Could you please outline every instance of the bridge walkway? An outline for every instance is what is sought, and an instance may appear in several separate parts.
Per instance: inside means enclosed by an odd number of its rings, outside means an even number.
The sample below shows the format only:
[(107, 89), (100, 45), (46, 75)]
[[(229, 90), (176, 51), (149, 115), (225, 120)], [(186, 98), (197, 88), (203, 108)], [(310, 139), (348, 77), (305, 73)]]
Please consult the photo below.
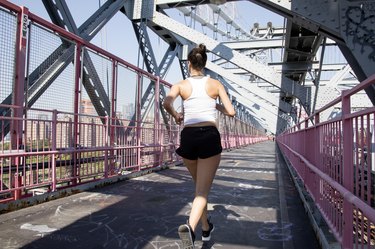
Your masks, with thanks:
[[(140, 248), (148, 249), (163, 248), (181, 248), (176, 228), (187, 219), (193, 195), (193, 184), (186, 168), (180, 165), (128, 180), (83, 192), (23, 209), (0, 215), (0, 243), (2, 249), (21, 248), (86, 248), (127, 248), (131, 249)], [(196, 248), (256, 249), (316, 249), (320, 247), (299, 196), (285, 165), (278, 155), (275, 142), (269, 141), (222, 153), (222, 160), (209, 197), (209, 212), (216, 227), (210, 242), (201, 243), (199, 227)]]

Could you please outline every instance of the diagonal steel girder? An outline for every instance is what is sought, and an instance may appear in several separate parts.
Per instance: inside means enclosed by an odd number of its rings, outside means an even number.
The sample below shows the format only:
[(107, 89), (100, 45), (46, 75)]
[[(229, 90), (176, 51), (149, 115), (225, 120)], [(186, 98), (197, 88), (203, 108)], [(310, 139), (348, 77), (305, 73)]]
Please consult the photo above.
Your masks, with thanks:
[[(73, 61), (75, 50), (73, 44), (63, 39), (62, 40), (62, 44), (29, 75), (28, 80), (28, 89), (27, 104), (30, 108), (37, 100), (69, 64)], [(92, 39), (100, 29), (123, 5), (126, 0), (112, 0), (107, 2), (90, 17), (78, 30), (79, 34), (83, 39), (88, 40)], [(65, 1), (55, 0), (56, 5), (52, 7), (52, 1), (45, 1), (44, 2), (52, 20), (56, 22), (60, 27), (65, 27), (64, 20), (68, 21), (66, 25), (70, 30), (72, 32), (77, 32), (77, 30), (74, 26), (74, 22), (68, 10)], [(108, 107), (105, 108), (109, 110), (109, 101), (105, 101), (107, 98), (104, 90), (101, 86), (101, 84), (97, 84), (99, 78), (96, 73), (96, 71), (91, 72), (91, 77), (95, 85), (85, 84), (88, 93), (90, 98), (97, 99), (96, 104), (102, 97), (104, 105)], [(97, 104), (96, 105), (99, 115), (105, 115), (105, 109)], [(10, 104), (12, 99), (12, 94), (4, 99), (3, 104)], [(92, 63), (86, 63), (86, 67), (89, 71), (94, 68)], [(9, 108), (1, 108), (1, 113), (9, 113)], [(9, 122), (4, 124), (3, 130), (8, 131)], [(83, 76), (84, 82), (88, 82), (89, 78), (87, 74)], [(95, 92), (99, 93), (99, 99), (95, 96)], [(59, 14), (63, 16), (62, 20)], [(58, 7), (60, 11), (56, 11)], [(87, 54), (85, 57), (88, 58)]]
[[(276, 124), (275, 122), (278, 110), (270, 105), (260, 106), (259, 103), (260, 99), (256, 96), (253, 98), (249, 98), (249, 92), (244, 89), (236, 84), (230, 83), (227, 80), (225, 72), (224, 74), (225, 69), (223, 69), (211, 62), (207, 62), (206, 69), (206, 74), (210, 75), (211, 77), (216, 78), (224, 85), (229, 96), (232, 100), (232, 102), (236, 108), (236, 116), (240, 118), (249, 114), (255, 126), (261, 128), (273, 131)], [(214, 64), (214, 67), (209, 66)]]
[[(77, 27), (64, 0), (58, 0), (54, 1), (42, 0), (53, 22), (62, 27), (66, 27), (71, 32), (76, 34), (86, 40), (91, 40), (110, 19), (115, 14), (123, 7), (125, 0), (118, 0), (108, 1), (104, 4), (88, 19), (78, 28)], [(83, 66), (84, 66), (82, 83), (86, 90), (97, 112), (101, 116), (105, 116), (110, 114), (110, 100), (96, 71), (94, 64), (91, 59), (88, 52), (84, 49), (83, 60)], [(72, 58), (64, 60), (61, 67), (63, 69), (73, 60), (74, 50), (68, 53)], [(57, 75), (62, 71), (61, 69)], [(45, 85), (52, 84), (50, 83)]]
[[(225, 73), (225, 77), (235, 82), (236, 80), (239, 82), (240, 86), (255, 94), (262, 98), (266, 101), (271, 103), (272, 105), (277, 106), (279, 105), (279, 101), (277, 97), (261, 89), (256, 86), (249, 86), (248, 82), (246, 82), (237, 76), (234, 75), (230, 73)], [(185, 35), (175, 30), (177, 29), (180, 30), (188, 28), (187, 27), (175, 21), (168, 18), (168, 21), (172, 22), (166, 26), (162, 26), (164, 27), (171, 30), (172, 32), (176, 32), (178, 35)], [(191, 29), (187, 29), (189, 30), (187, 31), (192, 33), (192, 35), (187, 37), (183, 36), (183, 37), (194, 42), (199, 39), (203, 36), (206, 41), (207, 37), (198, 32)], [(289, 112), (290, 110), (290, 105), (286, 102), (285, 105), (281, 105), (280, 108), (285, 112)], [(208, 68), (215, 72), (218, 70), (218, 66), (217, 66), (212, 63), (208, 62)], [(215, 41), (215, 45), (220, 46), (220, 43), (219, 43)], [(198, 38), (196, 39), (190, 37), (193, 36), (198, 36)], [(223, 71), (222, 69), (219, 74), (223, 74), (224, 69)], [(175, 28), (171, 28), (171, 26), (175, 26)]]
[(266, 129), (270, 130), (275, 133), (276, 127), (276, 121), (280, 113), (278, 107), (269, 102), (266, 102), (262, 99), (247, 90), (239, 85), (238, 82), (244, 81), (240, 77), (230, 74), (232, 73), (225, 72), (225, 70), (211, 62), (207, 62), (206, 67), (209, 70), (219, 75), (224, 79), (231, 81), (233, 83), (229, 83), (225, 80), (220, 80), (227, 88), (228, 94), (234, 97), (237, 101), (245, 106), (249, 111), (252, 116), (256, 117), (255, 119), (261, 120)]
[(205, 20), (194, 11), (193, 10), (192, 8), (186, 7), (178, 7), (180, 8), (176, 8), (185, 15), (191, 15), (192, 18), (198, 21), (201, 25), (210, 29), (216, 32), (221, 35), (226, 37), (232, 40), (236, 40), (236, 37), (232, 35), (228, 32), (220, 29), (221, 28), (216, 27), (212, 24), (209, 22)]
[[(172, 46), (170, 46), (163, 59), (159, 67), (159, 72), (162, 77), (163, 77), (173, 60), (171, 59), (175, 58), (180, 48), (180, 45), (175, 45), (175, 49), (173, 51), (171, 47)], [(151, 87), (153, 85), (149, 85), (148, 89), (146, 90), (142, 100), (142, 106), (144, 106), (145, 101), (149, 101), (151, 95), (153, 90)], [(151, 48), (144, 48), (142, 49), (146, 49), (147, 53), (142, 50), (143, 53), (145, 58), (154, 58), (153, 55), (150, 55)], [(183, 65), (183, 69), (182, 72), (185, 72), (184, 68), (187, 68), (186, 63), (180, 60), (180, 65)], [(155, 65), (149, 66), (148, 67), (146, 63), (146, 67), (148, 68), (149, 71), (157, 67)], [(178, 43), (178, 39), (177, 39), (173, 42), (169, 41), (169, 43), (173, 43), (174, 44)], [(186, 71), (186, 77), (188, 76), (187, 69)], [(147, 63), (151, 63), (153, 62), (149, 62)], [(140, 38), (137, 39), (141, 40)], [(143, 39), (146, 40), (147, 42), (147, 39)]]
[(182, 74), (183, 79), (185, 79), (189, 77), (189, 75), (188, 62), (183, 60), (180, 60), (179, 58), (179, 63)]
[[(220, 80), (226, 88), (229, 96), (236, 100), (236, 102), (243, 106), (245, 110), (247, 110), (248, 115), (252, 116), (253, 121), (256, 121), (257, 127), (269, 130), (273, 132), (275, 131), (277, 115), (277, 111), (267, 108), (263, 108), (265, 107), (260, 108), (258, 104), (258, 99), (249, 98), (248, 96), (245, 96), (241, 93), (242, 89), (226, 81), (226, 79), (219, 75)], [(238, 115), (240, 116), (244, 113), (236, 113), (236, 117)]]
[[(62, 44), (49, 56), (29, 75), (28, 82), (28, 89), (27, 106), (32, 106), (37, 100), (73, 60), (75, 51), (74, 44), (62, 39)], [(91, 40), (97, 34), (100, 29), (118, 10), (122, 8), (126, 0), (109, 0), (90, 17), (78, 30), (78, 35), (87, 40)], [(84, 57), (86, 67), (89, 73), (84, 72), (83, 79), (84, 85), (89, 96), (94, 100), (93, 102), (97, 110), (99, 115), (105, 116), (107, 109), (109, 114), (109, 101), (95, 70), (91, 71), (94, 67), (92, 63), (88, 62), (88, 58), (87, 53)], [(65, 1), (61, 0), (56, 0), (54, 7), (52, 1), (44, 0), (43, 2), (53, 21), (58, 25), (62, 27), (67, 27), (72, 32), (77, 32), (74, 22), (69, 12)], [(12, 99), (12, 93), (4, 99), (3, 104), (10, 104)], [(9, 108), (1, 108), (0, 113), (9, 113)], [(102, 98), (105, 108), (98, 104)], [(9, 124), (5, 123), (3, 129), (7, 131)], [(89, 84), (89, 74), (94, 85)], [(96, 91), (100, 95), (96, 97)], [(68, 21), (66, 24), (64, 20)]]
[[(36, 101), (66, 67), (73, 61), (75, 49), (73, 44), (63, 41), (61, 45), (29, 75), (28, 98), (28, 106), (32, 106)], [(123, 5), (126, 0), (109, 0), (103, 5), (83, 24), (78, 29), (78, 35), (87, 40), (91, 40), (105, 23), (119, 10), (123, 7)], [(89, 56), (87, 54), (83, 57), (86, 63), (85, 67), (88, 73), (84, 72), (83, 79), (84, 85), (88, 94), (93, 100), (98, 100), (92, 103), (98, 103), (102, 97), (104, 105), (108, 108), (103, 109), (101, 105), (97, 109), (99, 115), (105, 116), (105, 110), (109, 110), (109, 101), (104, 89), (96, 72), (92, 62), (88, 60)], [(51, 19), (59, 25), (64, 25), (65, 22), (61, 19), (56, 8), (60, 7), (59, 13), (63, 15), (64, 20), (68, 20), (67, 27), (72, 32), (77, 32), (77, 30), (66, 5), (65, 1), (59, 0), (55, 1), (58, 6), (52, 8), (51, 1), (45, 0), (46, 6), (51, 17)], [(12, 99), (11, 93), (3, 102), (4, 103)], [(93, 80), (94, 85), (88, 83), (90, 76)], [(98, 91), (99, 97), (95, 96)]]
[[(137, 23), (133, 22), (133, 27), (137, 38), (140, 45), (140, 48), (144, 58), (144, 62), (148, 71), (149, 72), (155, 75), (159, 75), (163, 79), (165, 76), (167, 71), (170, 67), (177, 52), (177, 46), (174, 46), (174, 49), (170, 46), (158, 67), (155, 56), (152, 49), (151, 42), (148, 35), (147, 29), (147, 25), (143, 22)], [(150, 82), (142, 97), (141, 102), (141, 117), (145, 118), (147, 114), (150, 110), (155, 96), (155, 82)], [(160, 86), (160, 90), (159, 95), (160, 99), (160, 108), (163, 119), (165, 124), (169, 124), (169, 115), (166, 114), (164, 108), (161, 108), (162, 100), (165, 98), (166, 94), (164, 86)], [(134, 122), (136, 117), (133, 115), (131, 123), (132, 125)]]
[[(353, 70), (360, 81), (362, 81), (371, 75), (375, 73), (374, 61), (375, 61), (374, 43), (372, 38), (374, 35), (372, 20), (375, 11), (373, 7), (375, 1), (357, 0), (356, 1), (350, 0), (331, 1), (323, 0), (300, 0), (296, 1), (284, 0), (247, 0), (254, 3), (280, 15), (303, 27), (312, 31), (317, 32), (337, 42), (340, 49)], [(161, 9), (187, 6), (191, 6), (199, 4), (206, 4), (210, 2), (209, 0), (184, 0), (180, 1), (174, 0), (158, 0), (157, 4)], [(366, 93), (374, 105), (375, 103), (375, 86), (372, 85), (365, 89)], [(227, 0), (228, 2), (233, 0)]]
[[(163, 27), (153, 25), (152, 22), (142, 20), (147, 24), (148, 28), (152, 29), (158, 35), (169, 44), (189, 44), (190, 42), (183, 37), (178, 35)], [(183, 60), (179, 59), (182, 74), (183, 73), (184, 78), (188, 77), (187, 69), (187, 65), (186, 61), (181, 61)], [(249, 102), (244, 105), (251, 107), (250, 106), (255, 105), (249, 101)], [(259, 116), (263, 117), (266, 115), (262, 113), (260, 113), (261, 115)], [(277, 113), (276, 109), (274, 113)], [(238, 99), (242, 98), (240, 96)], [(128, 11), (126, 8), (124, 9)], [(145, 96), (147, 97), (146, 93)], [(276, 100), (275, 103), (277, 102)], [(276, 115), (278, 114), (273, 114)]]
[(245, 96), (251, 94), (260, 98), (259, 102), (265, 107), (269, 105), (273, 106), (276, 110), (279, 109), (285, 113), (289, 113), (292, 107), (289, 103), (283, 102), (279, 103), (279, 100), (272, 94), (256, 86), (248, 87), (249, 83), (241, 77), (229, 72), (221, 67), (213, 63), (208, 61), (206, 65), (207, 68), (217, 73), (231, 81), (236, 85), (244, 89), (242, 94)]
[(204, 43), (209, 51), (218, 56), (224, 58), (239, 67), (244, 69), (275, 86), (287, 93), (295, 96), (300, 99), (302, 103), (306, 103), (305, 94), (305, 88), (289, 79), (276, 72), (271, 68), (264, 65), (240, 53), (231, 49), (217, 41), (208, 37), (203, 34), (180, 23), (156, 11), (151, 21), (156, 25), (163, 27), (197, 44)]
[[(358, 0), (354, 1), (350, 0), (332, 1), (318, 0), (314, 1), (306, 0), (293, 1), (287, 0), (248, 0), (283, 16), (289, 19), (305, 28), (322, 34), (336, 41), (341, 51), (355, 73), (359, 81), (363, 81), (368, 77), (375, 73), (375, 69), (374, 65), (375, 59), (373, 17), (375, 13), (374, 5), (375, 1)], [(364, 90), (371, 101), (375, 106), (375, 86), (372, 85)]]
[[(263, 104), (262, 99), (256, 98), (257, 103), (256, 104), (250, 100), (245, 101), (246, 98), (242, 97), (237, 93), (239, 97), (237, 99), (244, 100), (243, 104), (249, 109), (253, 106), (259, 106), (259, 103), (262, 103), (262, 109), (267, 111), (265, 112), (259, 112), (254, 116), (258, 116), (265, 120), (270, 120), (270, 123), (276, 123), (271, 120), (275, 120), (278, 114), (278, 107), (274, 106), (279, 104), (278, 98), (273, 95), (261, 89), (254, 85), (254, 87), (267, 96), (267, 100), (272, 99), (274, 105), (267, 106), (267, 104)], [(179, 36), (170, 31), (162, 30), (158, 27), (153, 26), (152, 23), (148, 22), (148, 26), (152, 29), (158, 34), (162, 36), (168, 32), (170, 32), (168, 37), (176, 37), (173, 42), (179, 43)], [(291, 111), (288, 103), (282, 101), (282, 103), (281, 107), (283, 111), (287, 112)], [(185, 77), (187, 77), (186, 68), (186, 63), (180, 60), (181, 71), (185, 74)], [(245, 89), (239, 89), (240, 93), (242, 91), (245, 96), (250, 94), (245, 90), (247, 81), (242, 80)], [(272, 110), (272, 114), (269, 114), (268, 109)], [(240, 78), (232, 74), (230, 74), (238, 79)], [(274, 128), (268, 128), (268, 130), (274, 130)], [(225, 71), (222, 67), (220, 72)], [(186, 40), (185, 43), (189, 43)], [(232, 79), (234, 78), (226, 76)], [(253, 110), (252, 113), (256, 113)], [(274, 124), (270, 126), (275, 126)], [(273, 116), (271, 117), (268, 116)]]
[[(63, 41), (61, 45), (29, 75), (28, 98), (28, 106), (32, 106), (36, 101), (66, 67), (73, 61), (75, 49), (73, 44), (66, 41)], [(79, 36), (86, 40), (91, 40), (97, 33), (104, 24), (121, 8), (126, 0), (110, 0), (103, 5), (83, 24), (78, 28)], [(101, 84), (97, 84), (99, 78), (97, 75), (92, 63), (88, 62), (85, 66), (93, 79), (95, 85), (85, 84), (86, 89), (91, 99), (92, 95), (94, 100), (99, 98), (94, 95), (96, 90), (100, 96), (104, 96), (103, 100), (108, 99)], [(66, 12), (68, 9), (65, 2), (61, 0), (55, 0), (56, 4), (61, 8), (59, 12), (63, 15), (64, 20), (69, 20), (67, 26), (71, 32), (78, 31), (74, 26), (74, 22), (71, 18), (70, 14)], [(52, 14), (51, 19), (55, 21), (59, 25), (64, 25), (65, 22), (60, 18), (56, 8), (51, 8), (51, 1), (45, 0), (47, 9), (49, 9), (49, 14)], [(89, 76), (85, 73), (84, 78), (84, 82), (88, 82)], [(3, 101), (5, 102), (13, 97), (10, 95)], [(99, 114), (104, 113), (104, 109), (99, 109)], [(89, 58), (87, 55), (83, 58)]]

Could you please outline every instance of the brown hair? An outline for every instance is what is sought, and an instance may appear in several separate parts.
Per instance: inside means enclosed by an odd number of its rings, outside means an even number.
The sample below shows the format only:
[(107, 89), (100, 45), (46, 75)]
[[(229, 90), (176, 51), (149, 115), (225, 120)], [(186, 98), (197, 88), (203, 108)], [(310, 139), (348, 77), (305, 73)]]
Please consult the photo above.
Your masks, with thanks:
[(205, 67), (207, 59), (206, 48), (207, 47), (203, 44), (199, 44), (199, 46), (191, 50), (188, 55), (188, 60), (191, 64), (192, 67), (197, 70), (201, 70)]

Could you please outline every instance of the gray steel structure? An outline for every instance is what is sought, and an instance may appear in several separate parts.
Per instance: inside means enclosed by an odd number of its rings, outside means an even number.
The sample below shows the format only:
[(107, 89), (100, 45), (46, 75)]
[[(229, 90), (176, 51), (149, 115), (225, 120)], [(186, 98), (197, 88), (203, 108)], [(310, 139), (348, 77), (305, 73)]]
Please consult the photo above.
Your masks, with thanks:
[[(110, 19), (120, 10), (131, 20), (141, 48), (147, 70), (163, 79), (174, 58), (178, 57), (183, 78), (188, 77), (186, 62), (186, 49), (204, 42), (208, 49), (217, 59), (207, 64), (207, 70), (213, 77), (217, 77), (227, 87), (237, 111), (239, 117), (246, 117), (258, 127), (262, 127), (272, 133), (277, 134), (298, 120), (296, 108), (303, 108), (308, 115), (316, 108), (336, 97), (331, 90), (340, 82), (345, 82), (343, 75), (350, 68), (338, 65), (331, 69), (342, 73), (325, 84), (320, 81), (322, 71), (330, 69), (322, 63), (326, 46), (337, 45), (345, 57), (357, 79), (349, 82), (353, 85), (375, 73), (375, 58), (374, 21), (375, 1), (335, 0), (331, 1), (323, 0), (248, 0), (287, 18), (285, 28), (274, 28), (271, 23), (266, 31), (256, 27), (249, 33), (243, 30), (228, 16), (220, 10), (220, 5), (211, 5), (212, 10), (222, 17), (224, 21), (241, 33), (245, 40), (239, 40), (239, 36), (226, 35), (233, 41), (220, 42), (178, 22), (166, 14), (166, 9), (177, 8), (188, 16), (189, 8), (204, 4), (231, 2), (235, 1), (184, 0), (180, 1), (170, 0), (108, 0), (89, 18), (80, 27), (76, 26), (65, 0), (43, 1), (45, 7), (53, 22), (87, 40), (91, 40)], [(58, 75), (73, 59), (74, 52), (65, 41), (40, 67), (30, 74), (28, 89), (29, 94), (28, 104), (32, 105)], [(90, 59), (89, 54), (85, 53), (83, 84), (98, 114), (104, 116), (110, 113), (110, 102)], [(170, 46), (159, 66), (156, 61), (151, 43), (148, 37), (148, 27)], [(280, 63), (262, 63), (258, 56), (268, 49), (283, 49), (282, 59)], [(142, 111), (147, 112), (155, 89), (152, 81), (142, 97)], [(366, 93), (371, 102), (375, 103), (374, 87), (368, 87)], [(215, 24), (205, 24), (223, 35), (225, 31), (220, 31)], [(190, 16), (201, 22), (202, 18), (195, 14)], [(166, 114), (162, 111), (164, 121), (169, 122)], [(162, 96), (166, 94), (164, 89), (160, 89)], [(261, 43), (256, 38), (266, 38)], [(320, 60), (315, 59), (320, 56)]]

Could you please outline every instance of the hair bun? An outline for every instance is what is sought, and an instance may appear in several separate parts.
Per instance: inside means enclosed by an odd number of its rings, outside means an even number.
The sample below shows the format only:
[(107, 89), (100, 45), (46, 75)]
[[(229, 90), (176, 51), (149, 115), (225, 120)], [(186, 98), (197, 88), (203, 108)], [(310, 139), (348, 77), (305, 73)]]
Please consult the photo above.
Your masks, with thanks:
[(189, 52), (188, 56), (188, 60), (191, 64), (194, 69), (199, 70), (203, 70), (205, 66), (207, 61), (206, 47), (204, 44), (200, 44), (194, 48)]
[(206, 53), (206, 46), (203, 44), (199, 44), (199, 49), (200, 49), (202, 53)]

